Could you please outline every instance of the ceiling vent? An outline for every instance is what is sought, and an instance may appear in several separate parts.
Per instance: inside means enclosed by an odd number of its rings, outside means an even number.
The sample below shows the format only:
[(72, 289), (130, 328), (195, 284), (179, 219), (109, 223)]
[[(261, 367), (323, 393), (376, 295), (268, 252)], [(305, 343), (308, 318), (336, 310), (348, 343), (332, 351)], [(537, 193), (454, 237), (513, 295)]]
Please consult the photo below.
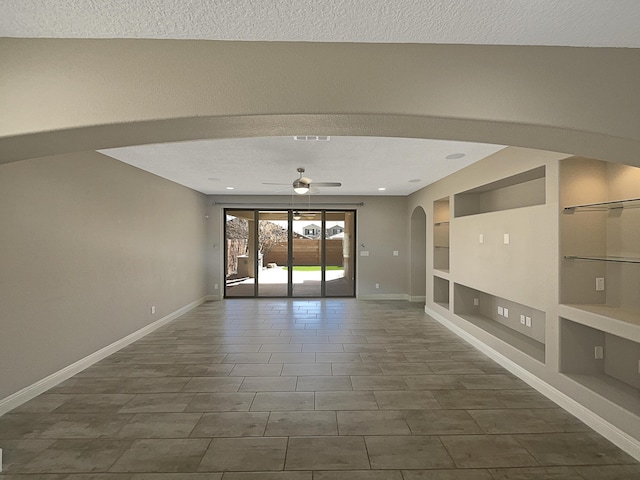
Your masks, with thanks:
[(299, 141), (328, 141), (330, 140), (330, 136), (294, 136), (294, 140)]

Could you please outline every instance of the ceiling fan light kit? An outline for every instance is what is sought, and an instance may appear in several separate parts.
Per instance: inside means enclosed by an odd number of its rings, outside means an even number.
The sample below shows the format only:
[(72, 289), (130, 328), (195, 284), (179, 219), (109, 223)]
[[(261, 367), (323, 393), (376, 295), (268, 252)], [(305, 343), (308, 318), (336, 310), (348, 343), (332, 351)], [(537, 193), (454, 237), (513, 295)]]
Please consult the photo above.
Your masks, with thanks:
[[(309, 177), (303, 177), (305, 170), (302, 166), (296, 169), (299, 174), (299, 178), (295, 179), (292, 184), (294, 192), (300, 195), (303, 195), (308, 193), (312, 194), (319, 193), (318, 187), (341, 187), (343, 183), (337, 182), (313, 182)], [(275, 183), (269, 182), (263, 182), (264, 185), (288, 185), (286, 184)]]
[(305, 182), (301, 179), (296, 179), (293, 183), (293, 188), (295, 192), (296, 193), (301, 195), (306, 194), (309, 190), (309, 184)]

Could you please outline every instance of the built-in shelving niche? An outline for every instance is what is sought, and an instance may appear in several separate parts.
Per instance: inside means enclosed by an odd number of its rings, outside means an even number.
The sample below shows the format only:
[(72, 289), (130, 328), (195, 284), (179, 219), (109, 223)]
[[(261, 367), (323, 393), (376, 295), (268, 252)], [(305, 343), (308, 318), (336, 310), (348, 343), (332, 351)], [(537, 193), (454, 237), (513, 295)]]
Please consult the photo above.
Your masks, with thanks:
[(450, 211), (449, 196), (441, 199), (434, 201), (433, 209), (434, 213), (433, 242), (434, 251), (433, 256), (434, 260), (434, 269), (449, 273), (450, 264)]
[[(640, 415), (640, 343), (576, 322), (561, 317), (560, 330), (560, 370), (565, 375), (592, 391), (636, 415)], [(596, 350), (600, 351), (597, 355)]]
[[(454, 313), (465, 320), (540, 362), (545, 364), (545, 335), (546, 317), (545, 312), (502, 298), (456, 283), (454, 287)], [(525, 324), (521, 324), (521, 318), (524, 318)], [(526, 326), (529, 319), (530, 327)], [(499, 314), (499, 306), (502, 314)], [(503, 312), (506, 307), (507, 312)]]
[[(583, 312), (582, 318), (595, 315), (601, 316), (603, 322), (609, 319), (640, 327), (640, 168), (596, 160), (573, 157), (560, 161), (560, 200), (562, 207), (560, 218), (561, 264), (560, 300), (562, 304)], [(598, 286), (596, 279), (602, 279)]]
[(460, 217), (524, 207), (545, 204), (546, 200), (546, 169), (544, 165), (531, 170), (524, 172), (462, 192), (454, 195), (455, 217)]
[(449, 292), (450, 282), (447, 280), (438, 276), (433, 276), (433, 297), (434, 303), (439, 305), (448, 310), (450, 307), (450, 294)]

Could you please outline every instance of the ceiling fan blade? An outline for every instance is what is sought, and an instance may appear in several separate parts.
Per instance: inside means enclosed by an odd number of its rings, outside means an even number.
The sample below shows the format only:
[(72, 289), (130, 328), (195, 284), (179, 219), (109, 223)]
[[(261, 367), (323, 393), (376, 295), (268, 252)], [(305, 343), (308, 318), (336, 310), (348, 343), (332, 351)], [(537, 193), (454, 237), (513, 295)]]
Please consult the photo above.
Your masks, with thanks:
[(308, 194), (313, 195), (319, 194), (321, 189), (315, 188), (312, 186), (309, 191)]
[(270, 185), (285, 186), (289, 186), (292, 184), (288, 183), (282, 183), (266, 182), (262, 182), (263, 185)]
[(339, 182), (313, 182), (312, 185), (314, 187), (340, 187), (343, 185)]

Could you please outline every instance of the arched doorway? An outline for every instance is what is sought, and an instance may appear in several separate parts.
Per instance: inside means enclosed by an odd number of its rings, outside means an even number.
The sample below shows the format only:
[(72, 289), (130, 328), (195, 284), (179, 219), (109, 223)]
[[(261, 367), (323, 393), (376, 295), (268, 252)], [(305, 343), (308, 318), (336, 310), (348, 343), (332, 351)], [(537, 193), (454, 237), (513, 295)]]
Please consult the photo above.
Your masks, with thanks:
[(420, 302), (424, 303), (426, 300), (426, 214), (423, 208), (419, 206), (414, 209), (411, 218), (411, 245), (410, 300), (413, 302)]

